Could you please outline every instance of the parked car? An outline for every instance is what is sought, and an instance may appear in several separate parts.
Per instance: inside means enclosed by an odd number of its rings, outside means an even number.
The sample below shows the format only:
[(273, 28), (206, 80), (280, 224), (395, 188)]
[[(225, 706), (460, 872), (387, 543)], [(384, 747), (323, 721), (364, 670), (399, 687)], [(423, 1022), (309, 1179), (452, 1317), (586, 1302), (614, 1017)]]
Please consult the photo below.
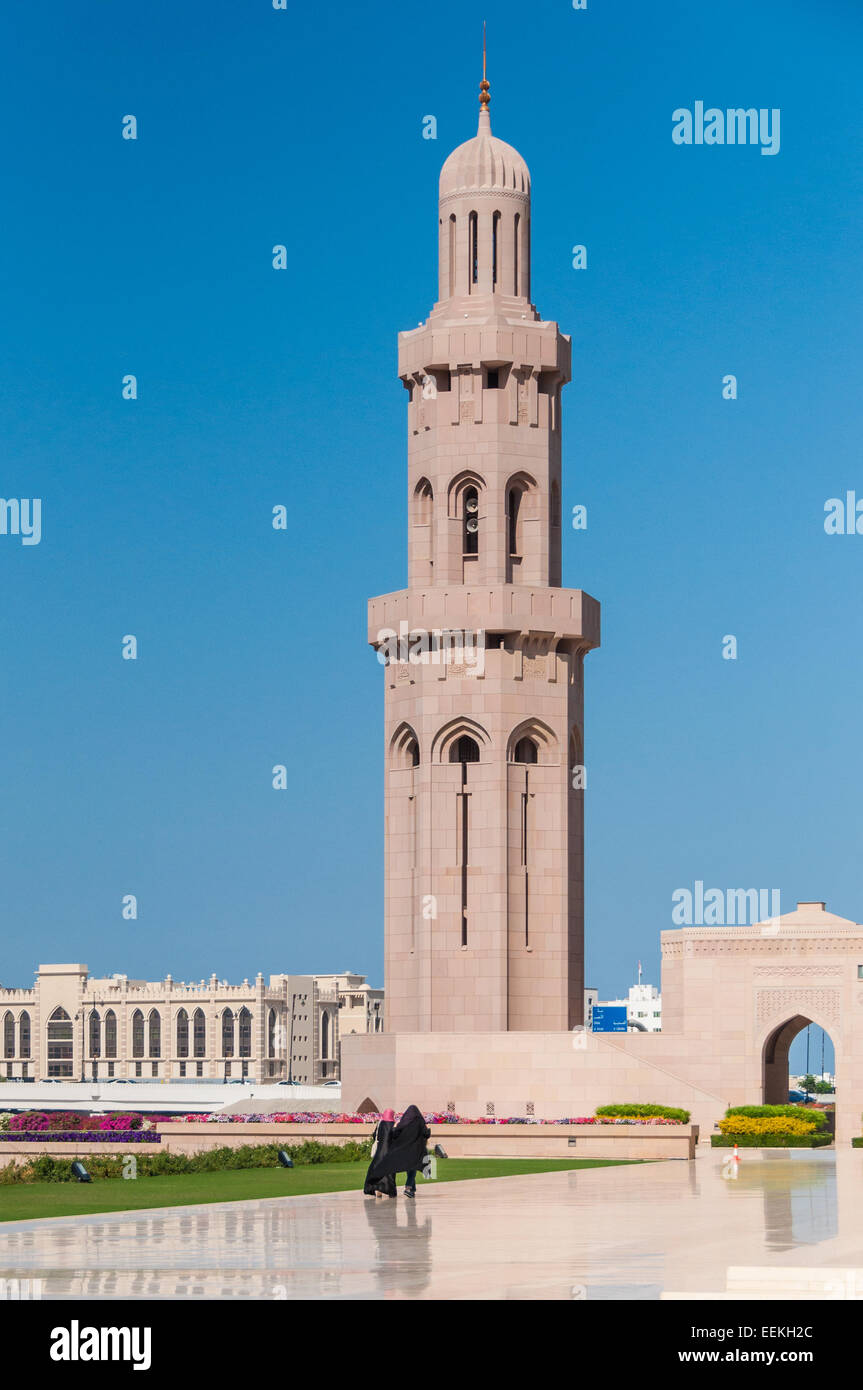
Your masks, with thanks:
[(804, 1092), (797, 1090), (790, 1090), (788, 1094), (788, 1103), (802, 1103), (808, 1101), (808, 1096)]

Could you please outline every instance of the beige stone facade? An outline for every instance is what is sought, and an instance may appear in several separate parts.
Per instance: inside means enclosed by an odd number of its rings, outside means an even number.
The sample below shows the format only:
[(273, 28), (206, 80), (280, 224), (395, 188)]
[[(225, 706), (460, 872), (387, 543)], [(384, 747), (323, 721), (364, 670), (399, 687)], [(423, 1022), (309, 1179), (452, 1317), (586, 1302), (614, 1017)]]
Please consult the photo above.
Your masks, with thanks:
[(418, 1104), (429, 1111), (447, 1109), (467, 1117), (516, 1115), (549, 1118), (592, 1114), (597, 1105), (615, 1102), (660, 1103), (688, 1108), (705, 1141), (729, 1105), (784, 1102), (787, 1098), (789, 1044), (810, 1021), (824, 1028), (834, 1044), (836, 1059), (836, 1135), (842, 1145), (860, 1133), (863, 1108), (863, 926), (827, 912), (823, 903), (802, 903), (791, 913), (748, 927), (688, 927), (662, 932), (663, 1032), (655, 1033), (410, 1034), (352, 1040), (345, 1050), (343, 1100), (349, 1108), (362, 1092), (381, 1104)]
[(338, 1079), (342, 1016), (347, 1017), (347, 1032), (382, 1028), (383, 992), (369, 987), (363, 976), (350, 973), (326, 976), (275, 975), (234, 986), (213, 977), (195, 984), (174, 981), (170, 975), (158, 982), (131, 980), (123, 975), (93, 979), (84, 965), (41, 965), (31, 989), (0, 989), (0, 1072), (4, 1077), (40, 1080), (223, 1080), (292, 1081), (309, 1086)]

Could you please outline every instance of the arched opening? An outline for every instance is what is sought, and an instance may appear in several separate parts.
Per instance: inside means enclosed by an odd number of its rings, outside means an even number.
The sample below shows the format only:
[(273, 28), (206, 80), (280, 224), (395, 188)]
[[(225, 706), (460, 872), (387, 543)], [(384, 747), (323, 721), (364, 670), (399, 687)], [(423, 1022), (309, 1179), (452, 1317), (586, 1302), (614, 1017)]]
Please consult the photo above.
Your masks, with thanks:
[(105, 1058), (116, 1059), (117, 1055), (117, 1019), (114, 1010), (108, 1010), (105, 1016)]
[(431, 525), (433, 510), (433, 489), (428, 479), (422, 477), (418, 482), (414, 491), (414, 525)]
[(31, 1021), (29, 1013), (25, 1011), (20, 1015), (19, 1024), (19, 1051), (21, 1059), (29, 1059), (31, 1055)]
[(513, 753), (513, 761), (517, 763), (526, 764), (536, 764), (538, 760), (538, 753), (536, 741), (529, 737), (522, 737), (516, 744)]
[(513, 295), (518, 296), (519, 292), (519, 249), (520, 227), (520, 214), (516, 212), (514, 220), (513, 251)]
[(829, 1034), (809, 1017), (801, 1013), (785, 1020), (770, 1031), (764, 1041), (762, 1061), (762, 1100), (764, 1104), (787, 1104), (792, 1096), (797, 1099), (804, 1095), (827, 1104), (832, 1104), (836, 1086), (834, 1047)]
[(61, 1006), (54, 1010), (47, 1024), (48, 1077), (71, 1078), (73, 1073), (73, 1024), (70, 1016)]
[(185, 1009), (181, 1007), (176, 1017), (176, 1042), (177, 1058), (186, 1059), (189, 1055), (189, 1016)]
[(518, 520), (522, 492), (520, 488), (511, 488), (508, 493), (507, 503), (508, 519), (508, 551), (510, 558), (520, 556)]
[(532, 561), (534, 568), (537, 562), (536, 533), (531, 527), (536, 515), (537, 495), (536, 482), (532, 476), (526, 473), (519, 473), (510, 478), (505, 488), (506, 528), (505, 557), (507, 582), (517, 582), (522, 566)]
[(149, 1057), (152, 1059), (161, 1057), (161, 1017), (159, 1012), (154, 1009), (149, 1016)]
[(455, 214), (451, 214), (449, 220), (448, 264), (449, 286), (449, 296), (452, 297), (455, 293), (456, 240), (456, 218)]
[(501, 215), (499, 211), (494, 211), (492, 219), (492, 279), (493, 289), (496, 288), (498, 280), (498, 253)]
[(277, 1018), (275, 1009), (270, 1008), (268, 1016), (267, 1031), (267, 1054), (270, 1059), (276, 1058), (276, 1028)]
[(479, 746), (475, 739), (468, 735), (461, 735), (451, 746), (448, 760), (452, 763), (476, 763), (480, 761), (480, 753)]
[(15, 1034), (14, 1015), (8, 1010), (4, 1017), (4, 1056), (7, 1058), (13, 1058), (15, 1054)]
[(476, 488), (471, 486), (465, 489), (463, 495), (463, 556), (476, 556), (478, 552), (479, 526), (479, 511), (478, 492)]
[(252, 1014), (244, 1005), (239, 1011), (238, 1024), (239, 1057), (249, 1059), (252, 1054)]
[(321, 1016), (321, 1056), (322, 1060), (328, 1060), (330, 1053), (330, 1017), (328, 1011), (324, 1010)]
[(392, 768), (410, 768), (420, 766), (420, 753), (418, 740), (412, 727), (406, 723), (399, 726), (392, 738), (390, 744), (390, 759)]
[(226, 1058), (231, 1058), (234, 1054), (234, 1016), (233, 1012), (230, 1008), (226, 1008), (223, 1013), (222, 1018), (222, 1055)]
[(195, 1012), (193, 1020), (193, 1038), (194, 1054), (195, 1058), (204, 1058), (206, 1055), (206, 1024), (205, 1015), (202, 1009), (198, 1008)]
[(101, 1054), (101, 1020), (98, 1011), (92, 1010), (89, 1016), (89, 1052), (91, 1058), (99, 1058)]
[(478, 278), (478, 216), (476, 212), (470, 212), (469, 217), (469, 293), (473, 293), (473, 287), (477, 284)]
[(132, 1054), (133, 1058), (143, 1058), (144, 1054), (144, 1017), (141, 1009), (137, 1009), (133, 1012), (132, 1019)]

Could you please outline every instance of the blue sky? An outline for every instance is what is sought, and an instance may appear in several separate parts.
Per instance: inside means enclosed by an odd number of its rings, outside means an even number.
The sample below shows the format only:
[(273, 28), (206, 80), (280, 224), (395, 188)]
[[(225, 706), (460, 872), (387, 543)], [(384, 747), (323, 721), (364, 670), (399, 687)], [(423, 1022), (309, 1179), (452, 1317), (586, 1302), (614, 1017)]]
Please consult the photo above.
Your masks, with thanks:
[[(436, 185), (442, 159), (475, 130), (482, 19), (488, 19), (493, 130), (524, 153), (533, 175), (533, 294), (539, 310), (573, 336), (574, 378), (564, 395), (564, 510), (587, 505), (588, 531), (565, 534), (564, 581), (603, 602), (603, 647), (587, 659), (587, 975), (605, 997), (626, 990), (641, 958), (647, 979), (659, 982), (659, 931), (671, 926), (672, 892), (693, 885), (780, 888), (784, 910), (810, 897), (859, 920), (863, 753), (858, 733), (863, 661), (859, 607), (863, 536), (825, 536), (824, 501), (863, 484), (860, 443), (861, 147), (858, 74), (863, 18), (854, 0), (658, 4), (545, 1), (528, 12), (509, 0), (442, 0), (432, 9), (395, 4), (272, 7), (271, 0), (120, 6), (45, 3), (3, 16), (4, 51), (13, 55), (2, 93), (2, 496), (43, 499), (42, 543), (1, 536), (0, 980), (24, 985), (39, 961), (85, 960), (94, 971), (184, 978), (352, 968), (382, 980), (382, 677), (365, 640), (365, 599), (405, 583), (405, 393), (396, 378), (396, 332), (425, 318), (436, 296)], [(781, 150), (674, 145), (671, 112), (695, 104), (781, 109)], [(272, 531), (275, 504), (290, 506), (290, 530)], [(288, 245), (291, 270), (272, 270), (274, 244)], [(138, 662), (120, 660), (125, 633), (139, 638)], [(573, 244), (588, 246), (588, 270), (571, 269)], [(138, 376), (138, 400), (120, 398), (124, 374)], [(275, 763), (288, 766), (289, 790), (271, 788)], [(738, 376), (738, 400), (721, 399), (724, 374)], [(138, 896), (138, 920), (122, 920), (121, 899)], [(138, 117), (138, 141), (120, 138), (127, 113)], [(738, 637), (738, 660), (721, 659), (724, 635)], [(426, 114), (437, 116), (438, 140), (421, 138)]]

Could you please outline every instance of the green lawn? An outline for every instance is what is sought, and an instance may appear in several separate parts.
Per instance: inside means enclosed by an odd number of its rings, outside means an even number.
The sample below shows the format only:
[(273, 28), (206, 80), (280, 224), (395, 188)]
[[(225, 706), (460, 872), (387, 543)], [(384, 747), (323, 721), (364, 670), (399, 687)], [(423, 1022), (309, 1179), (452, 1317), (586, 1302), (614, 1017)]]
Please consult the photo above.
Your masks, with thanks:
[[(356, 1189), (360, 1193), (367, 1166), (366, 1162), (339, 1164), (303, 1165), (290, 1170), (280, 1168), (237, 1170), (197, 1174), (121, 1179), (95, 1180), (90, 1184), (44, 1182), (40, 1183), (0, 1186), (0, 1221), (25, 1220), (61, 1216), (300, 1195)], [(436, 1182), (521, 1175), (621, 1165), (621, 1161), (592, 1160), (470, 1159), (438, 1160)], [(422, 1200), (422, 1189), (430, 1184), (418, 1178), (418, 1200)]]

